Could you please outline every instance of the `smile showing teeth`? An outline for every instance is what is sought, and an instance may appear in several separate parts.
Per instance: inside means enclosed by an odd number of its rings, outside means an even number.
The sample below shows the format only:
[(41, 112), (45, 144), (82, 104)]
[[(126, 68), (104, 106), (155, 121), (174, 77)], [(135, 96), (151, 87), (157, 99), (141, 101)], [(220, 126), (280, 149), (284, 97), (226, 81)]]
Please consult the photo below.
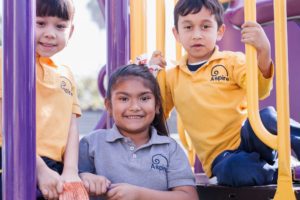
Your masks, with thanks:
[(40, 43), (42, 46), (47, 47), (54, 47), (55, 45), (54, 44)]
[(133, 119), (139, 119), (143, 117), (141, 116), (126, 116), (126, 118)]

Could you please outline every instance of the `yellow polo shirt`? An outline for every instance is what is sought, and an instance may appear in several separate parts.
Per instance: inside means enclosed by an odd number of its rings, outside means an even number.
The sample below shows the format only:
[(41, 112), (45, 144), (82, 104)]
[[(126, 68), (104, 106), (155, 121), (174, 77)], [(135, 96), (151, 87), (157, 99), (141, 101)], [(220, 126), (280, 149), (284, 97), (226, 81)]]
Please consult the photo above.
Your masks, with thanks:
[[(161, 88), (164, 108), (165, 116), (169, 116), (171, 109), (175, 107), (182, 120), (183, 126), (191, 138), (193, 145), (207, 175), (211, 177), (211, 165), (216, 156), (225, 150), (232, 150), (237, 148), (240, 144), (240, 129), (247, 116), (246, 87), (246, 75), (245, 56), (243, 53), (226, 51), (220, 52), (217, 47), (216, 50), (208, 61), (195, 72), (191, 72), (187, 66), (187, 55), (183, 57), (179, 64), (166, 72), (165, 88)], [(266, 80), (260, 72), (258, 77), (259, 83), (259, 96), (261, 99), (267, 97), (270, 93), (272, 86), (272, 78)], [(157, 76), (159, 83), (163, 82), (161, 73)]]
[[(81, 110), (78, 101), (76, 87), (72, 73), (68, 67), (56, 65), (50, 58), (43, 58), (37, 56), (36, 63), (37, 78), (36, 83), (36, 138), (37, 154), (41, 156), (45, 156), (57, 161), (62, 161), (68, 139), (68, 135), (72, 114), (81, 115)], [(2, 146), (2, 129), (1, 131), (0, 143)], [(2, 92), (2, 81), (1, 79), (0, 89)], [(2, 70), (2, 62), (1, 64), (1, 72)]]

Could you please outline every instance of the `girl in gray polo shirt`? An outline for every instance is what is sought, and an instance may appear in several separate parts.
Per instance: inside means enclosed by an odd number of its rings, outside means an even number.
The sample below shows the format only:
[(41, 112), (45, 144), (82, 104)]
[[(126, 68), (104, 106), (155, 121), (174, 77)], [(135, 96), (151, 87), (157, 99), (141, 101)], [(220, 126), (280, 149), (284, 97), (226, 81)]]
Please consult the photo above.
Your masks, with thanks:
[(146, 67), (138, 65), (132, 64), (120, 68), (112, 74), (109, 81), (105, 103), (106, 108), (113, 119), (115, 123), (111, 129), (101, 130), (97, 130), (84, 137), (80, 142), (79, 153), (79, 166), (80, 176), (89, 194), (97, 199), (120, 200), (165, 200), (169, 199), (176, 200), (197, 200), (198, 198), (195, 186), (195, 179), (188, 162), (186, 155), (176, 141), (169, 137), (162, 111), (162, 105), (159, 87), (156, 80)]

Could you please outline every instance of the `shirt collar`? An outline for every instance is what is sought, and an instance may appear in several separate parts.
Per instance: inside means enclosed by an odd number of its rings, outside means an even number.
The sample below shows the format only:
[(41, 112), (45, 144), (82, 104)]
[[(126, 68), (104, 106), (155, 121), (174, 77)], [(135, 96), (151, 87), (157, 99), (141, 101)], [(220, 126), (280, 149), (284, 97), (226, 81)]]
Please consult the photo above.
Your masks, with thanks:
[[(217, 46), (216, 45), (213, 53), (205, 65), (206, 65), (210, 62), (214, 60), (221, 59), (225, 57), (225, 55), (221, 52), (219, 51), (219, 47)], [(187, 68), (188, 53), (187, 55), (187, 53), (179, 60), (181, 61), (177, 62), (177, 66), (185, 68)]]
[[(151, 127), (151, 137), (149, 141), (146, 144), (142, 145), (142, 147), (154, 145), (152, 144), (159, 144), (170, 143), (169, 137), (165, 136), (158, 135), (157, 130), (153, 127)], [(126, 137), (121, 134), (115, 124), (114, 124), (112, 128), (109, 131), (106, 137), (106, 141), (109, 142), (116, 142), (116, 141), (121, 139), (125, 139)]]
[(51, 67), (53, 68), (57, 68), (57, 67), (54, 63), (51, 58), (45, 57), (41, 57), (40, 55), (36, 54), (36, 60), (38, 63), (39, 64), (44, 67), (45, 66)]
[(119, 131), (115, 124), (114, 124), (112, 128), (108, 130), (108, 133), (106, 137), (106, 141), (109, 142), (114, 142), (120, 139), (125, 138)]

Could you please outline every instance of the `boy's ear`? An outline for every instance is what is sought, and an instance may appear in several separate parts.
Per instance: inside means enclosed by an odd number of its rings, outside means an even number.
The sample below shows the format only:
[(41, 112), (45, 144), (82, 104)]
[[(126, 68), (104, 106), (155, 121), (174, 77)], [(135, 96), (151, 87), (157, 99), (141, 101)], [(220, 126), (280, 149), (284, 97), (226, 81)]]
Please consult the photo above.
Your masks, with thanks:
[(112, 108), (111, 101), (109, 99), (105, 98), (104, 104), (105, 104), (106, 109), (110, 116), (112, 116)]
[(174, 36), (176, 40), (176, 41), (180, 43), (180, 40), (178, 32), (176, 28), (174, 27), (173, 26), (172, 31)]
[(226, 28), (225, 24), (223, 24), (218, 28), (217, 37), (217, 41), (220, 41), (222, 38), (224, 34)]

